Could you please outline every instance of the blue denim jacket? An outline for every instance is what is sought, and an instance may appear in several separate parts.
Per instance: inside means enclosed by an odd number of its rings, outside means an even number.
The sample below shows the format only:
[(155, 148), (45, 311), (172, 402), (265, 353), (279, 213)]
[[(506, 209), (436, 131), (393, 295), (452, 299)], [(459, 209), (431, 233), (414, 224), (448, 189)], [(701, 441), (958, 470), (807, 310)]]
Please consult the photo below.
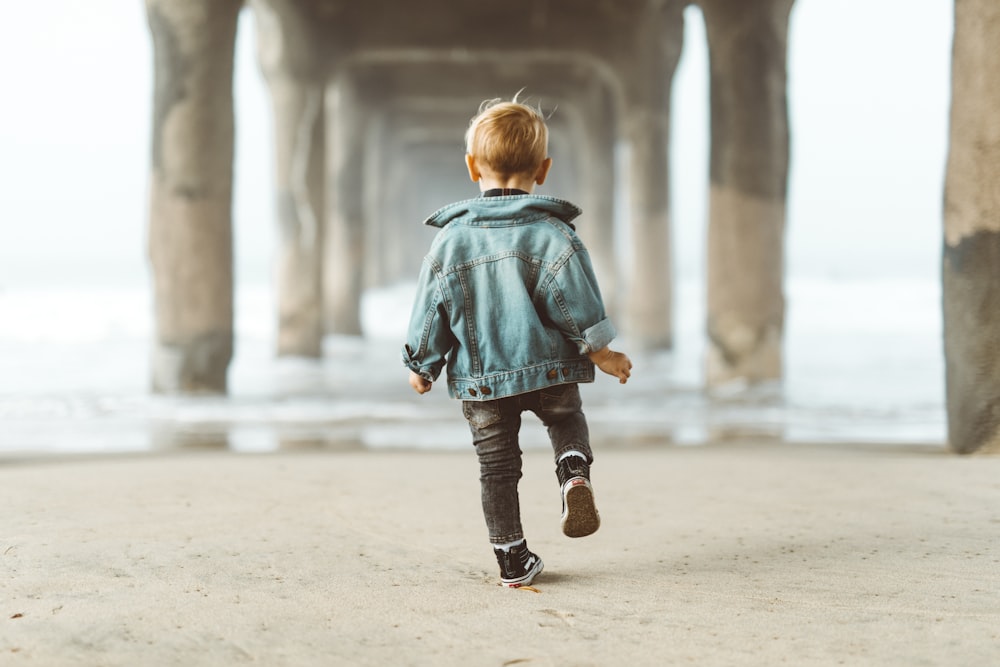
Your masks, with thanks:
[(551, 197), (527, 194), (470, 199), (445, 206), (424, 222), (440, 229), (423, 262), (403, 353), (403, 364), (433, 383), (447, 362), (449, 395), (462, 400), (492, 400), (571, 382), (593, 382), (594, 365), (585, 354), (606, 347), (617, 334), (607, 315), (588, 253), (569, 222), (582, 213), (574, 204)]

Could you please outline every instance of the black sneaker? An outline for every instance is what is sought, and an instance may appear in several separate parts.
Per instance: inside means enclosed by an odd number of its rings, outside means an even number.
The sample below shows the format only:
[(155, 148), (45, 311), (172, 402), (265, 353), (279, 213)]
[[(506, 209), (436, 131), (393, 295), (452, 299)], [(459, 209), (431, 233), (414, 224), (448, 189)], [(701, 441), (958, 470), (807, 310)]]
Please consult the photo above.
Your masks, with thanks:
[(535, 577), (542, 572), (544, 566), (542, 560), (527, 548), (526, 541), (519, 545), (512, 547), (507, 551), (497, 548), (493, 548), (500, 568), (501, 584), (507, 587), (516, 588), (530, 584)]
[(584, 537), (597, 531), (600, 525), (600, 519), (594, 499), (593, 489), (589, 479), (589, 465), (582, 457), (570, 456), (557, 463), (557, 476), (560, 482), (563, 505), (561, 524), (563, 533), (569, 537)]

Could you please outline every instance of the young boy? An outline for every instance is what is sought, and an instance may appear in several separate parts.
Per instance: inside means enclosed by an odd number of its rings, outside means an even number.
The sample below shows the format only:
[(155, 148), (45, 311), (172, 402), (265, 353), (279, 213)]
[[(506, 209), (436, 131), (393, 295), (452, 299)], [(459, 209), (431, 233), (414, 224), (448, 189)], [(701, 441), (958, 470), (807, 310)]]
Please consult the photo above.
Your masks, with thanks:
[(543, 184), (553, 161), (547, 155), (548, 130), (539, 111), (515, 100), (511, 102), (485, 101), (466, 132), (466, 162), (471, 181), (480, 183), (481, 197), (452, 204), (434, 213), (425, 223), (440, 228), (423, 263), (403, 354), (411, 385), (420, 395), (429, 391), (446, 363), (450, 396), (462, 400), (463, 413), (469, 423), (480, 464), (482, 503), (490, 540), (500, 567), (501, 584), (512, 588), (527, 585), (543, 570), (542, 560), (528, 549), (522, 530), (517, 486), (522, 473), (518, 436), (523, 410), (533, 411), (546, 426), (554, 452), (563, 505), (561, 530), (571, 538), (595, 533), (600, 523), (588, 474), (593, 458), (577, 383), (594, 381), (594, 366), (626, 383), (632, 366), (628, 357), (607, 347), (617, 333), (607, 317), (589, 257), (570, 222), (582, 212), (576, 206), (560, 199), (532, 194), (535, 185)]

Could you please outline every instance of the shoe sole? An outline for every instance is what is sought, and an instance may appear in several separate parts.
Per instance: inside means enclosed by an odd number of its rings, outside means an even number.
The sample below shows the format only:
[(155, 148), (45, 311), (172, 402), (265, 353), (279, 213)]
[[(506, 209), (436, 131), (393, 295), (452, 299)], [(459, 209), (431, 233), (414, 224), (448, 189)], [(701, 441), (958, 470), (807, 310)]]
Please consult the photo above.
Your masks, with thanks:
[(565, 535), (572, 538), (582, 537), (590, 535), (597, 531), (600, 525), (600, 518), (595, 503), (592, 489), (588, 481), (582, 478), (568, 481), (563, 493), (565, 507), (562, 519), (562, 530)]
[(518, 579), (508, 580), (501, 579), (501, 585), (510, 588), (517, 588), (530, 585), (535, 577), (539, 575), (544, 570), (544, 565), (541, 559), (536, 555), (536, 562), (525, 576)]

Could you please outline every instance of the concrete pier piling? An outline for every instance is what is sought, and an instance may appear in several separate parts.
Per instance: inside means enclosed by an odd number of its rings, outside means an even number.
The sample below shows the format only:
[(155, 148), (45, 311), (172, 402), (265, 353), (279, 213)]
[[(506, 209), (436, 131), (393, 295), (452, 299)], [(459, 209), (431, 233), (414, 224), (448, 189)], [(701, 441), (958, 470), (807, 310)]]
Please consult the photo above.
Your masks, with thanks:
[(1000, 51), (996, 46), (1000, 33), (1000, 7), (988, 0), (958, 0), (955, 4), (950, 143), (944, 197), (943, 292), (944, 349), (946, 364), (946, 401), (950, 448), (959, 453), (983, 452), (1000, 453), (1000, 114)]
[(146, 0), (147, 11), (153, 42), (155, 78), (149, 218), (149, 250), (155, 293), (155, 340), (152, 355), (152, 388), (159, 392), (226, 392), (227, 372), (233, 349), (232, 183), (234, 128), (232, 85), (233, 55), (238, 14), (243, 3), (238, 0), (222, 0), (210, 3), (190, 3), (171, 0)]
[(789, 147), (786, 89), (786, 60), (788, 21), (793, 0), (770, 0), (748, 3), (725, 0), (702, 0), (710, 57), (711, 123), (710, 188), (708, 242), (706, 383), (711, 387), (737, 380), (753, 383), (780, 379), (782, 375), (782, 348), (784, 324), (784, 235)]

